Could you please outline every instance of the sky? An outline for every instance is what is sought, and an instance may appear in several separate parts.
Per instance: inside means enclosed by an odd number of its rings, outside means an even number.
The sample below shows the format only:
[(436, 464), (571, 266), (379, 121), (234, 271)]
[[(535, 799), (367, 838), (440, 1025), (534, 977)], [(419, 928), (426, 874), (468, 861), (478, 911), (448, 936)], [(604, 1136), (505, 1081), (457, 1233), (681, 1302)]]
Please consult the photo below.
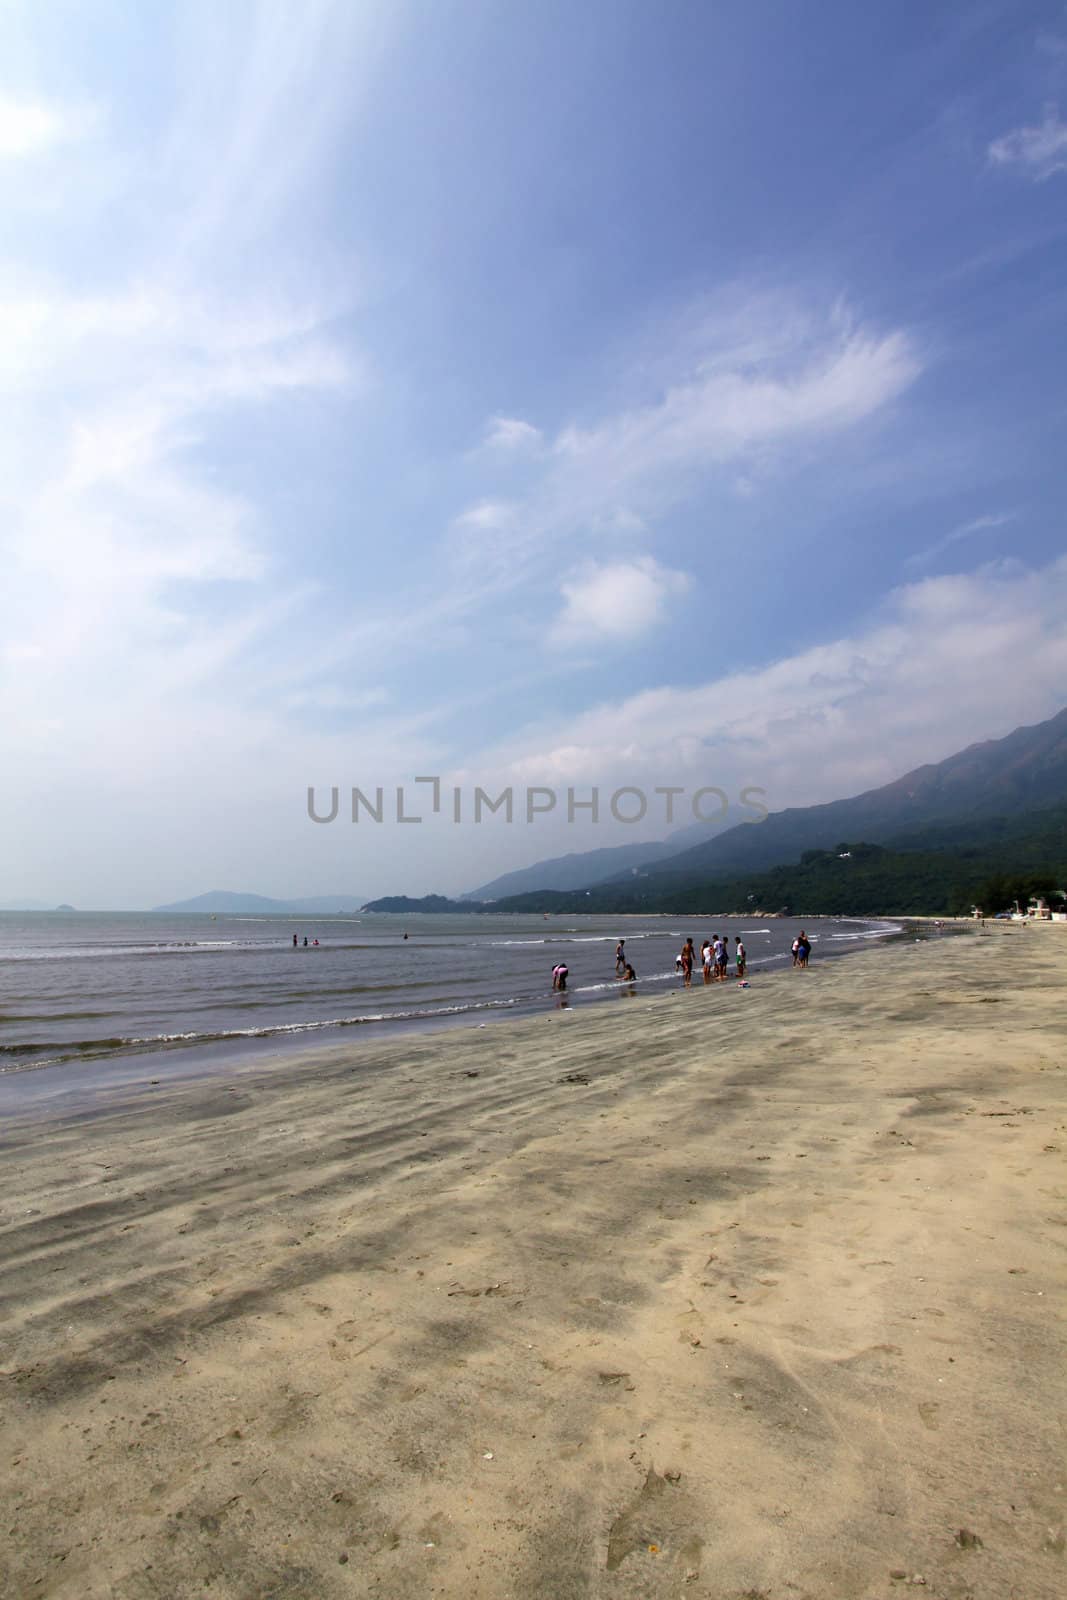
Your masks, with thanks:
[[(672, 824), (691, 824), (696, 791), (760, 789), (770, 810), (854, 794), (1067, 705), (1067, 362), (1067, 10), (1062, 3), (689, 4), (687, 0), (404, 3), (0, 0), (0, 899), (140, 908), (218, 887), (277, 895), (459, 892), (549, 855), (667, 835), (664, 787), (680, 788)], [(475, 788), (514, 791), (516, 812), (472, 819)], [(614, 822), (607, 799), (624, 786), (650, 798), (638, 823)], [(383, 796), (382, 822), (349, 809), (352, 787)], [(528, 788), (552, 791), (549, 809), (525, 819)], [(601, 813), (567, 809), (598, 788)]]

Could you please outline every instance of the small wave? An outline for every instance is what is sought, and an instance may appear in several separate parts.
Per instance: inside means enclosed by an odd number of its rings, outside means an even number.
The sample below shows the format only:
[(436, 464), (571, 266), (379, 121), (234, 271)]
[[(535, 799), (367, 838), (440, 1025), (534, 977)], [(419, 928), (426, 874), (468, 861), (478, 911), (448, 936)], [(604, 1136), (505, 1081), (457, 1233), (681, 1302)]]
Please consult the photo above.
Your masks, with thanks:
[(244, 951), (261, 952), (275, 947), (278, 941), (272, 940), (251, 941), (239, 939), (223, 940), (194, 940), (190, 939), (124, 944), (88, 944), (41, 949), (28, 949), (5, 951), (1, 959), (5, 961), (53, 961), (116, 957), (172, 955), (176, 953), (233, 949)]
[(141, 1051), (161, 1050), (174, 1045), (211, 1044), (234, 1040), (293, 1036), (312, 1032), (396, 1021), (417, 1021), (513, 1007), (520, 1003), (517, 998), (504, 998), (435, 1007), (425, 1007), (235, 1029), (222, 1029), (204, 1032), (190, 1031), (67, 1042), (46, 1041), (29, 1044), (0, 1046), (0, 1057), (36, 1056), (42, 1051), (60, 1052), (46, 1058), (5, 1065), (0, 1058), (0, 1076), (75, 1060), (88, 1060)]
[[(16, 1044), (0, 1045), (0, 1060), (6, 1056), (17, 1061), (20, 1057), (37, 1055), (40, 1051), (50, 1050), (65, 1053), (65, 1059), (73, 1059), (89, 1054), (108, 1054), (116, 1052), (131, 1043), (129, 1039), (118, 1036), (113, 1038), (105, 1038), (77, 1041), (41, 1041)], [(0, 1063), (0, 1073), (5, 1069)]]
[(627, 981), (622, 978), (590, 984), (576, 986), (569, 992), (578, 993), (587, 993), (627, 988), (633, 983), (649, 984), (668, 981), (681, 977), (676, 971), (663, 971), (665, 972), (646, 974)]

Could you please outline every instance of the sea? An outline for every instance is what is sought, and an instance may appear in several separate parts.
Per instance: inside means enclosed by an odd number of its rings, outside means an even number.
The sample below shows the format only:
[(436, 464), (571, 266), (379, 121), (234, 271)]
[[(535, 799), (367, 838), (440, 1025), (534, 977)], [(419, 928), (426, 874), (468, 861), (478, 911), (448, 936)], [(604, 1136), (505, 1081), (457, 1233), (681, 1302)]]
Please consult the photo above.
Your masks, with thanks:
[[(802, 924), (786, 919), (555, 916), (486, 914), (400, 916), (372, 913), (316, 917), (53, 912), (0, 914), (0, 1081), (26, 1073), (83, 1074), (105, 1062), (129, 1061), (160, 1078), (181, 1068), (199, 1070), (220, 1059), (360, 1037), (537, 1014), (563, 1004), (576, 1007), (663, 993), (680, 983), (674, 960), (688, 935), (697, 947), (714, 932), (741, 934), (747, 948), (750, 981), (791, 963), (791, 944)], [(897, 922), (823, 919), (806, 923), (815, 963), (899, 933)], [(637, 977), (632, 993), (615, 978), (615, 945), (621, 937)], [(561, 961), (570, 968), (566, 997), (552, 992), (552, 968)]]

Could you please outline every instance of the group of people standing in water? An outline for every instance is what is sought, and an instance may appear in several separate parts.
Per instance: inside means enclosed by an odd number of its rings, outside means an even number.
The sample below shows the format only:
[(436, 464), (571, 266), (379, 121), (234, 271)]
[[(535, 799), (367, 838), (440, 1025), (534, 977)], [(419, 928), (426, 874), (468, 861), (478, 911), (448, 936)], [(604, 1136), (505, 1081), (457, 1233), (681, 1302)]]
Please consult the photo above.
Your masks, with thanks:
[[(704, 984), (728, 981), (731, 956), (728, 936), (716, 934), (702, 944), (700, 955)], [(691, 936), (676, 959), (676, 968), (681, 974), (685, 986), (690, 988), (696, 961), (696, 952)], [(747, 966), (747, 952), (739, 934), (735, 939), (734, 961), (738, 980), (743, 982)]]
[[(745, 983), (747, 967), (747, 951), (740, 935), (734, 936), (734, 950), (731, 955), (729, 936), (716, 934), (702, 943), (700, 956), (704, 984), (728, 981), (732, 959), (738, 982)], [(690, 936), (676, 958), (676, 970), (682, 977), (685, 987), (691, 987), (697, 955), (693, 940)], [(625, 953), (625, 940), (619, 939), (615, 953), (615, 976), (623, 983), (634, 983), (636, 974)], [(802, 929), (791, 948), (794, 967), (807, 968), (812, 944)], [(566, 992), (569, 970), (563, 962), (553, 967), (552, 986), (554, 991)]]

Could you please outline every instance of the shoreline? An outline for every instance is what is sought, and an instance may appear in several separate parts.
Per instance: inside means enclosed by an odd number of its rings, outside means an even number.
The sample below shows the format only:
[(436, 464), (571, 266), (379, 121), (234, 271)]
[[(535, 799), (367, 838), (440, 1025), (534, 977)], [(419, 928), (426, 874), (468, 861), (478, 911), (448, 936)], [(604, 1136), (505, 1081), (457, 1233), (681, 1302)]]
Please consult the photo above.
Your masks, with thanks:
[[(447, 1035), (503, 1025), (511, 1027), (555, 1013), (559, 1001), (547, 993), (542, 1005), (493, 1003), (464, 1014), (401, 1018), (350, 1025), (300, 1027), (291, 1034), (281, 1030), (245, 1037), (222, 1037), (193, 1045), (175, 1044), (56, 1060), (0, 1070), (0, 1118), (26, 1112), (37, 1103), (45, 1115), (51, 1102), (81, 1098), (90, 1101), (102, 1093), (140, 1088), (145, 1092), (162, 1084), (208, 1080), (236, 1073), (284, 1068), (308, 1056), (334, 1051), (348, 1051), (413, 1035)], [(891, 946), (907, 936), (914, 919), (817, 917), (807, 921), (852, 922), (882, 929), (848, 949), (824, 948), (816, 952), (816, 964), (848, 958), (875, 946)], [(635, 1002), (652, 1003), (682, 992), (676, 974), (663, 979), (637, 980)], [(568, 1008), (583, 1011), (627, 999), (622, 984), (608, 986), (595, 998), (578, 998), (579, 990), (568, 991)], [(750, 964), (750, 982), (773, 979), (790, 970), (783, 957), (780, 963)], [(962, 931), (943, 922), (945, 934)], [(693, 991), (705, 987), (695, 974)], [(716, 990), (735, 986), (733, 976), (727, 985), (715, 985)]]
[(1053, 1316), (1064, 1291), (1065, 945), (1003, 927), (979, 939), (902, 943), (729, 996), (554, 1013), (507, 1028), (417, 1035), (303, 1059), (290, 1070), (173, 1086), (87, 1114), (11, 1120), (0, 1137), (0, 1226), (5, 1254), (1, 1489), (12, 1514), (0, 1532), (0, 1577), (11, 1600), (187, 1600), (269, 1594), (329, 1600), (345, 1596), (583, 1597), (795, 1595), (798, 1600), (876, 1600), (921, 1575), (928, 1595), (1052, 1600), (1062, 1583), (1064, 1498), (1057, 1396), (1062, 1395), (1063, 1342)]

